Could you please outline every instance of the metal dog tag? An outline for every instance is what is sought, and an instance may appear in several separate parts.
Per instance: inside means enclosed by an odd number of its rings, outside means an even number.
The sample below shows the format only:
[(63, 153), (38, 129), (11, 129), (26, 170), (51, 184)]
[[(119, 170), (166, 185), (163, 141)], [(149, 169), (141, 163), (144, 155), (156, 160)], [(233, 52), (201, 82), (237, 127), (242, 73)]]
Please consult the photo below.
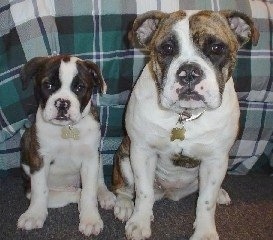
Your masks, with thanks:
[(183, 128), (180, 128), (177, 127), (173, 128), (171, 133), (170, 140), (173, 141), (177, 139), (183, 141), (185, 137), (185, 131), (187, 131)]
[(71, 138), (75, 140), (79, 140), (80, 137), (80, 133), (78, 129), (73, 127), (69, 125), (70, 126), (66, 126), (62, 128), (62, 132), (61, 136), (63, 139), (67, 139)]

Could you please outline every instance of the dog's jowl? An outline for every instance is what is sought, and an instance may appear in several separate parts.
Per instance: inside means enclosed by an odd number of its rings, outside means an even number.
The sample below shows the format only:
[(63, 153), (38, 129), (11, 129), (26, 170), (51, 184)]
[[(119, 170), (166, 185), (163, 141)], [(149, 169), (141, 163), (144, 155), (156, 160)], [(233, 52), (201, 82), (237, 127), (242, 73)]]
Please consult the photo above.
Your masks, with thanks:
[(165, 197), (176, 201), (198, 190), (199, 194), (196, 210), (195, 230), (191, 238), (193, 240), (214, 240), (219, 239), (216, 229), (214, 218), (216, 203), (226, 204), (230, 203), (230, 199), (225, 190), (220, 188), (228, 166), (228, 153), (235, 140), (238, 131), (239, 107), (231, 75), (236, 63), (236, 55), (239, 48), (249, 41), (256, 45), (259, 34), (250, 18), (243, 13), (231, 11), (180, 11), (169, 14), (157, 11), (152, 11), (139, 16), (134, 22), (132, 30), (129, 35), (132, 41), (144, 48), (150, 52), (150, 60), (144, 68), (134, 87), (128, 103), (125, 118), (126, 128), (128, 135), (123, 140), (115, 156), (113, 176), (113, 186), (117, 195), (117, 199), (114, 210), (116, 217), (123, 221), (128, 220), (125, 227), (127, 237), (134, 240), (145, 239), (151, 236), (151, 230), (150, 225), (153, 218), (153, 205), (154, 201)]
[(29, 208), (20, 216), (17, 227), (28, 230), (42, 227), (47, 216), (47, 208), (55, 208), (62, 207), (70, 203), (78, 203), (80, 214), (79, 231), (88, 236), (92, 234), (97, 235), (104, 226), (98, 211), (98, 200), (103, 208), (109, 209), (114, 206), (115, 197), (105, 186), (103, 175), (102, 164), (98, 150), (100, 143), (100, 127), (95, 108), (92, 104), (91, 100), (92, 88), (99, 87), (102, 92), (106, 92), (106, 86), (99, 69), (94, 63), (70, 56), (55, 56), (53, 57), (38, 57), (31, 60), (23, 67), (21, 75), (24, 89), (30, 81), (34, 81), (34, 92), (39, 105), (36, 116), (36, 120), (32, 126), (25, 131), (22, 140), (22, 165), (25, 175), (27, 196), (30, 200)]

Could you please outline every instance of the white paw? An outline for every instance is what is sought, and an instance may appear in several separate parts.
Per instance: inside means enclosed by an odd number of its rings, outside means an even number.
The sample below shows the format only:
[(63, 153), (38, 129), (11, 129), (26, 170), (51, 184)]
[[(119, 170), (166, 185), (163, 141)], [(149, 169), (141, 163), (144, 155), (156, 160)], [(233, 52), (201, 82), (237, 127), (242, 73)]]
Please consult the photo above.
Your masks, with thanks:
[(111, 209), (115, 206), (116, 196), (106, 188), (105, 189), (99, 190), (98, 193), (98, 199), (101, 207), (107, 210)]
[(217, 203), (220, 204), (229, 205), (231, 202), (231, 200), (228, 194), (225, 190), (221, 188), (219, 191), (217, 199)]
[(17, 227), (22, 229), (29, 230), (30, 230), (38, 228), (42, 228), (48, 213), (47, 210), (43, 211), (40, 209), (29, 209), (24, 213), (22, 214), (18, 220)]
[(79, 231), (86, 236), (94, 235), (98, 235), (101, 231), (103, 228), (103, 223), (99, 214), (98, 213), (94, 214), (95, 213), (91, 214), (82, 213), (81, 212), (80, 217)]
[(191, 236), (190, 240), (219, 240), (219, 237), (216, 231), (212, 231), (208, 232), (209, 231), (201, 232), (195, 231), (195, 233)]
[(146, 214), (133, 214), (133, 215), (128, 221), (126, 224), (125, 228), (126, 232), (126, 236), (128, 239), (135, 240), (143, 240), (149, 238), (151, 235), (151, 230), (150, 226), (151, 220), (151, 216)]
[(134, 204), (132, 200), (128, 198), (120, 196), (118, 196), (116, 200), (116, 202), (114, 208), (114, 213), (115, 217), (124, 222), (128, 220), (132, 214), (134, 206)]

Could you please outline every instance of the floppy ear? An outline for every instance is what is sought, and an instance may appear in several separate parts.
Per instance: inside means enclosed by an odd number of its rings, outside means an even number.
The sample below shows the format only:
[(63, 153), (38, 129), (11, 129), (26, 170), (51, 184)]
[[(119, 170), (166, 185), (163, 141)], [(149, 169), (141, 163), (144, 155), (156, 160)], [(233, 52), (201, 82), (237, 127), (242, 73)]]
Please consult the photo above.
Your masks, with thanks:
[(254, 23), (250, 17), (249, 17), (245, 14), (241, 12), (236, 11), (232, 11), (226, 10), (228, 11), (220, 11), (221, 14), (225, 16), (231, 29), (236, 36), (238, 42), (241, 48), (244, 44), (245, 44), (251, 40), (252, 41), (252, 45), (256, 46), (258, 44), (259, 36), (259, 32), (255, 26)]
[(25, 90), (28, 86), (31, 81), (35, 81), (35, 78), (37, 74), (41, 68), (46, 62), (49, 58), (47, 57), (36, 57), (34, 58), (33, 58), (24, 65), (21, 71), (20, 75), (22, 83), (22, 89)]
[(136, 44), (146, 48), (148, 48), (147, 47), (151, 41), (156, 31), (157, 30), (162, 19), (163, 19), (170, 14), (168, 14), (160, 11), (149, 11), (137, 17), (134, 22), (131, 30), (128, 35), (129, 40), (131, 41), (134, 46)]
[(107, 86), (104, 80), (101, 72), (98, 66), (94, 63), (90, 61), (86, 60), (84, 61), (82, 61), (82, 62), (87, 69), (89, 74), (90, 74), (92, 79), (94, 82), (95, 86), (99, 87), (101, 92), (101, 93), (105, 94), (107, 90)]

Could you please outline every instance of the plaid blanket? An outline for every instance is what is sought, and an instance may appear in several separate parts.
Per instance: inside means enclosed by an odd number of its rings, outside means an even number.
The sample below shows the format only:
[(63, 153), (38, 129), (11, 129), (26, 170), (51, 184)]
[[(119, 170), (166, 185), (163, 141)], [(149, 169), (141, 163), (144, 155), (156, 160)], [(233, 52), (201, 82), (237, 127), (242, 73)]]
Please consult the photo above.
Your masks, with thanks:
[(105, 165), (112, 164), (112, 157), (123, 135), (123, 119), (124, 107), (133, 84), (143, 67), (147, 57), (139, 51), (130, 47), (126, 39), (129, 23), (133, 21), (137, 15), (147, 11), (156, 9), (168, 12), (175, 11), (179, 9), (208, 9), (212, 10), (229, 9), (240, 10), (253, 17), (261, 33), (259, 44), (254, 49), (248, 44), (244, 49), (239, 51), (237, 67), (234, 74), (235, 83), (241, 107), (240, 132), (237, 140), (230, 153), (230, 173), (243, 174), (253, 170), (269, 169), (270, 161), (273, 165), (273, 74), (273, 56), (272, 25), (273, 1), (249, 0), (197, 0), (193, 1), (183, 0), (112, 0), (71, 0), (67, 1), (49, 0), (0, 0), (0, 169), (6, 169), (19, 166), (19, 142), (24, 127), (28, 126), (36, 106), (33, 96), (32, 88), (22, 91), (19, 76), (20, 70), (24, 63), (34, 57), (65, 53), (72, 54), (84, 59), (90, 59), (97, 63), (101, 68), (109, 89), (107, 94), (103, 96), (96, 95), (95, 100), (100, 111), (102, 135), (101, 149)]

